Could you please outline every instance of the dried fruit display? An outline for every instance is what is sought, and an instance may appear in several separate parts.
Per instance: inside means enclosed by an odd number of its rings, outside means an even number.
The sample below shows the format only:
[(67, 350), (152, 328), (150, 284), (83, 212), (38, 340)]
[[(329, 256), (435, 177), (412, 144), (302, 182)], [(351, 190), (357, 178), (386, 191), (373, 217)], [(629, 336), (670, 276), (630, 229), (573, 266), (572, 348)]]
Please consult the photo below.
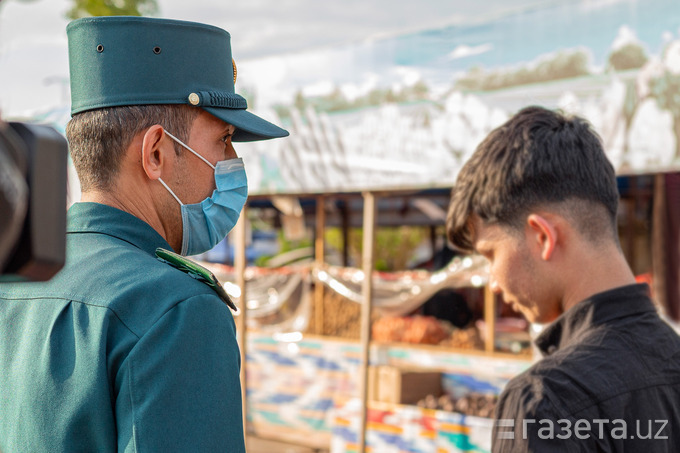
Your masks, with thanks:
[(414, 316), (416, 317), (409, 318), (410, 322), (404, 334), (402, 341), (407, 343), (422, 344), (430, 344), (434, 345), (438, 344), (449, 336), (449, 330), (445, 328), (443, 323), (433, 317), (427, 316)]
[(442, 342), (441, 345), (453, 348), (466, 349), (484, 349), (484, 343), (477, 328), (473, 326), (463, 329), (453, 329), (450, 337)]
[(450, 328), (447, 324), (440, 321), (433, 317), (427, 316), (415, 316), (411, 317), (384, 317), (374, 322), (372, 328), (372, 337), (375, 342), (398, 342), (418, 344), (428, 344), (435, 345), (440, 343), (450, 335)]
[(456, 412), (468, 415), (489, 418), (493, 417), (495, 406), (497, 402), (498, 396), (493, 394), (471, 393), (455, 400), (451, 395), (445, 394), (438, 397), (434, 395), (428, 395), (416, 404), (420, 407), (436, 410), (441, 410), (451, 412)]
[[(307, 333), (333, 337), (360, 340), (361, 312), (361, 305), (350, 300), (335, 292), (328, 291), (324, 291), (323, 302), (323, 325), (317, 326), (313, 308), (310, 315)], [(374, 312), (372, 319), (377, 320), (378, 315)]]

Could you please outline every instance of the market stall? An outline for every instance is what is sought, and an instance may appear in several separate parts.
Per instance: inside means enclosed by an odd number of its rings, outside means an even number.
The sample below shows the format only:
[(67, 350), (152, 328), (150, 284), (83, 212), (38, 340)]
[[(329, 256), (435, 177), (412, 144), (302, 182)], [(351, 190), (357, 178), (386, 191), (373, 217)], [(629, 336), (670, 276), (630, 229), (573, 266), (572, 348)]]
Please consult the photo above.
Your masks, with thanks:
[[(360, 268), (326, 264), (317, 249), (316, 259), (284, 267), (227, 266), (210, 263), (211, 268), (224, 281), (237, 283), (246, 290), (247, 316), (238, 316), (240, 340), (244, 346), (246, 409), (250, 434), (322, 449), (331, 447), (333, 452), (358, 451), (361, 443), (367, 448), (392, 448), (396, 451), (427, 451), (433, 444), (443, 452), (468, 451), (460, 446), (488, 452), (488, 429), (490, 411), (471, 414), (465, 411), (475, 404), (461, 405), (460, 401), (497, 396), (507, 381), (530, 366), (533, 358), (528, 343), (528, 325), (516, 325), (519, 319), (500, 316), (501, 307), (484, 288), (487, 280), (485, 260), (472, 256), (460, 256), (438, 271), (418, 270), (390, 272), (371, 271), (371, 310), (366, 310), (366, 271)], [(417, 314), (420, 306), (443, 287), (471, 292), (469, 299), (482, 306), (482, 316), (464, 328), (454, 329), (429, 317)], [(634, 183), (622, 178), (623, 205), (648, 204), (650, 186), (643, 179)], [(640, 235), (631, 225), (636, 222), (633, 209), (621, 218), (622, 243), (636, 244)], [(324, 227), (316, 219), (308, 223), (316, 228)], [(645, 252), (637, 245), (638, 256)]]
[[(207, 264), (223, 282), (242, 281), (245, 288), (247, 311), (238, 316), (239, 334), (244, 345), (247, 379), (243, 381), (247, 396), (246, 412), (251, 435), (286, 441), (321, 449), (334, 445), (334, 451), (340, 451), (341, 437), (357, 426), (356, 439), (349, 443), (371, 446), (374, 440), (371, 406), (374, 402), (395, 409), (421, 404), (423, 411), (440, 412), (427, 399), (449, 396), (451, 404), (475, 394), (491, 397), (498, 394), (507, 381), (530, 365), (531, 354), (520, 355), (497, 352), (495, 322), (469, 323), (461, 329), (433, 317), (415, 314), (426, 301), (443, 289), (471, 289), (483, 304), (495, 303), (483, 289), (486, 282), (486, 261), (476, 256), (459, 256), (437, 271), (420, 270), (391, 272), (374, 272), (370, 256), (364, 256), (364, 268), (329, 265), (319, 258), (319, 242), (315, 261), (283, 267), (265, 268)], [(364, 229), (364, 250), (372, 249), (372, 237)], [(347, 422), (348, 413), (359, 417), (342, 430), (339, 425)], [(459, 404), (457, 413), (452, 406), (448, 412), (454, 418), (463, 408)], [(326, 227), (316, 217), (313, 224), (317, 229)], [(401, 391), (410, 389), (410, 398), (404, 399)], [(372, 275), (369, 289), (365, 275)], [(496, 319), (494, 309), (487, 318)], [(481, 418), (491, 416), (488, 409)], [(405, 376), (416, 380), (402, 381)], [(429, 382), (421, 379), (430, 375)]]
[[(617, 171), (622, 198), (619, 229), (622, 248), (636, 274), (650, 275), (660, 304), (669, 315), (678, 317), (678, 292), (670, 284), (678, 273), (677, 249), (664, 245), (677, 242), (677, 216), (670, 207), (677, 194), (675, 173), (680, 169), (680, 141), (677, 102), (680, 42), (671, 37), (649, 58), (624, 23), (618, 33), (595, 45), (608, 49), (609, 57), (597, 54), (603, 69), (588, 66), (588, 49), (562, 49), (563, 43), (548, 48), (534, 61), (487, 71), (474, 67), (459, 76), (445, 92), (411, 99), (395, 93), (391, 101), (372, 103), (370, 95), (356, 102), (361, 108), (316, 108), (334, 99), (307, 99), (301, 94), (294, 107), (278, 109), (292, 136), (276, 143), (255, 144), (242, 150), (249, 171), (250, 209), (273, 206), (281, 228), (291, 234), (309, 229), (314, 232), (313, 250), (305, 268), (297, 268), (278, 282), (240, 264), (238, 277), (245, 306), (239, 334), (249, 336), (240, 340), (247, 352), (245, 368), (258, 380), (247, 380), (250, 429), (258, 435), (275, 432), (320, 447), (331, 438), (334, 451), (365, 451), (367, 446), (385, 445), (388, 434), (395, 443), (418, 434), (423, 438), (403, 443), (408, 449), (418, 445), (461, 451), (489, 445), (470, 440), (445, 447), (442, 439), (453, 431), (473, 433), (479, 428), (468, 427), (457, 401), (477, 385), (491, 395), (498, 393), (506, 381), (532, 364), (527, 341), (531, 326), (521, 325), (484, 287), (486, 279), (481, 271), (455, 282), (439, 269), (427, 273), (376, 273), (374, 232), (385, 225), (443, 225), (449, 192), (459, 170), (483, 138), (521, 107), (536, 103), (587, 117), (601, 136), (609, 158)], [(464, 293), (476, 310), (470, 324), (455, 330), (414, 316), (423, 312), (423, 302), (445, 287)], [(455, 381), (455, 390), (437, 389), (436, 384), (423, 385), (434, 392), (422, 396), (424, 408), (371, 385), (376, 382), (431, 376), (440, 372), (441, 383)], [(341, 266), (330, 262), (323, 235), (328, 225), (341, 226), (345, 245), (348, 230), (359, 227), (363, 233), (362, 258), (349, 264), (345, 247)], [(262, 389), (296, 389), (301, 394), (269, 395), (258, 400), (255, 382)], [(506, 38), (503, 21), (487, 24), (499, 43)], [(254, 274), (263, 282), (268, 279), (272, 285), (257, 294)], [(439, 398), (450, 391), (451, 404), (439, 404)], [(453, 404), (453, 420), (442, 414)], [(238, 248), (244, 249), (247, 239), (241, 234)], [(466, 364), (448, 370), (449, 361)], [(316, 441), (313, 432), (322, 432), (323, 441)], [(460, 261), (450, 261), (465, 273)], [(632, 13), (642, 26), (646, 20)]]

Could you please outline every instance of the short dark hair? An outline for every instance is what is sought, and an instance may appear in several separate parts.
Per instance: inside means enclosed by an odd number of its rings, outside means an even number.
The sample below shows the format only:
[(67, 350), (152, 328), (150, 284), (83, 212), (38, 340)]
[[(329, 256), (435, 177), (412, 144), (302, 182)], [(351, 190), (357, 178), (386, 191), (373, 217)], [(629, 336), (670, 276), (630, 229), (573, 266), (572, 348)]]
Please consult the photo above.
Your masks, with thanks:
[[(202, 110), (198, 108), (185, 105), (142, 105), (138, 106), (120, 106), (97, 109), (75, 114), (66, 127), (66, 134), (72, 159), (83, 191), (95, 190), (107, 190), (111, 188), (119, 169), (124, 154), (135, 136), (140, 132), (158, 123), (183, 141), (187, 141), (193, 122)], [(180, 146), (175, 143), (175, 149), (179, 156)]]
[(452, 192), (447, 219), (447, 237), (456, 248), (466, 251), (474, 250), (470, 219), (473, 214), (488, 224), (496, 223), (516, 229), (521, 227), (530, 211), (540, 206), (560, 204), (564, 214), (569, 216), (581, 233), (590, 239), (600, 238), (605, 233), (613, 235), (617, 244), (616, 223), (619, 196), (614, 168), (605, 155), (600, 138), (585, 119), (532, 105), (521, 110), (504, 124), (491, 132), (481, 143), (460, 172)]

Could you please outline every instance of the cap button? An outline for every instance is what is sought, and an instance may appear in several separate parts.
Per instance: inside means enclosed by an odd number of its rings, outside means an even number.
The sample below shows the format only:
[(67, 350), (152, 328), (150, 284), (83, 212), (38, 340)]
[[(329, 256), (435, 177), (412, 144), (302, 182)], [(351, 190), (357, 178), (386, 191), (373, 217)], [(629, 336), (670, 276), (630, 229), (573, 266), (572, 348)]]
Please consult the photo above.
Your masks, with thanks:
[(188, 100), (191, 105), (197, 105), (200, 103), (200, 99), (199, 95), (195, 93), (191, 93), (188, 97)]

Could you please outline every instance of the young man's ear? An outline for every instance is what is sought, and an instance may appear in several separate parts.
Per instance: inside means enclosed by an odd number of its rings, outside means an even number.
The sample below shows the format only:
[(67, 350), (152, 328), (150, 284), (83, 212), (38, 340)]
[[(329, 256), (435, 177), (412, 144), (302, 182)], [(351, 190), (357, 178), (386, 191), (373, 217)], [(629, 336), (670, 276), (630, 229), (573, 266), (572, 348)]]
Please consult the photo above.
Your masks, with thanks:
[(537, 214), (530, 214), (527, 219), (528, 229), (529, 227), (530, 238), (540, 250), (541, 259), (548, 261), (553, 255), (558, 237), (558, 230), (556, 227), (555, 223), (548, 218)]
[(158, 125), (154, 125), (147, 129), (142, 138), (142, 166), (146, 174), (149, 179), (157, 179), (161, 177), (163, 172), (163, 167), (167, 165), (167, 161), (169, 157), (167, 149), (172, 150), (174, 155), (174, 150), (172, 145), (168, 148), (163, 146), (164, 139), (165, 134), (162, 126)]

